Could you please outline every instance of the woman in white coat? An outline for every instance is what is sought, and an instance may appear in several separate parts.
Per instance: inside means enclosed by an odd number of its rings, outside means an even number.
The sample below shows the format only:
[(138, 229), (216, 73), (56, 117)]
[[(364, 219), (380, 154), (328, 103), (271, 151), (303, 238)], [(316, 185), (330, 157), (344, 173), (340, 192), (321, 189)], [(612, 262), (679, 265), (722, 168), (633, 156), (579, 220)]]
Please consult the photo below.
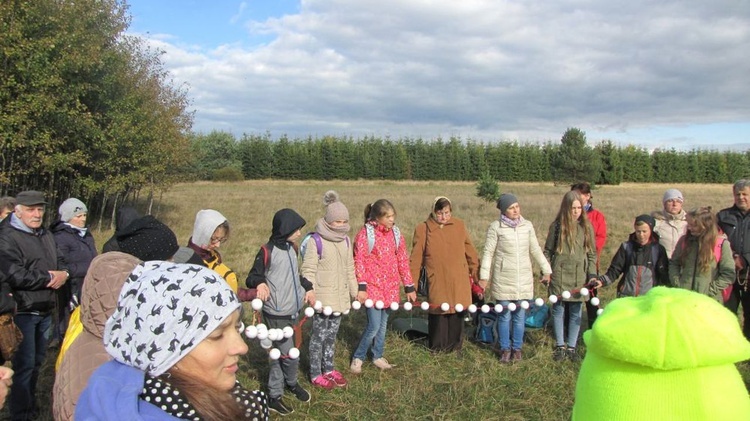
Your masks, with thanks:
[[(501, 352), (500, 361), (506, 363), (523, 359), (521, 352), (525, 327), (525, 311), (519, 303), (524, 300), (532, 300), (534, 295), (533, 290), (534, 278), (532, 259), (541, 267), (544, 282), (550, 280), (551, 268), (538, 242), (532, 223), (522, 217), (518, 201), (513, 194), (504, 194), (497, 200), (497, 207), (501, 213), (500, 218), (492, 222), (488, 229), (481, 262), (480, 275), (480, 286), (486, 288), (492, 272), (491, 287), (491, 297), (504, 307), (498, 318), (498, 338)], [(512, 302), (516, 308), (511, 312), (508, 307)]]

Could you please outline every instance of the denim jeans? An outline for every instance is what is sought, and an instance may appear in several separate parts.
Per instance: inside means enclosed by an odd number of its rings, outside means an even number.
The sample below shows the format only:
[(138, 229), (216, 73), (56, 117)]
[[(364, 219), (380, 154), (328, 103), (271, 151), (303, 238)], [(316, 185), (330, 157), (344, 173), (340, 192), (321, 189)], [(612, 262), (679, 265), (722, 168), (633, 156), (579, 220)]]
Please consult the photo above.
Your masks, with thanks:
[(575, 302), (558, 302), (553, 305), (552, 309), (553, 323), (555, 335), (556, 345), (560, 347), (566, 345), (564, 337), (564, 322), (565, 304), (568, 308), (568, 326), (567, 345), (570, 349), (576, 347), (581, 324), (582, 302), (577, 301)]
[(379, 310), (373, 307), (366, 310), (368, 323), (357, 348), (353, 354), (353, 358), (365, 360), (367, 353), (370, 348), (373, 356), (373, 360), (383, 357), (387, 321), (389, 316), (390, 310)]
[(40, 368), (45, 358), (51, 330), (52, 316), (21, 313), (14, 317), (15, 323), (23, 334), (23, 338), (12, 360), (14, 373), (12, 386), (10, 391), (9, 400), (11, 417), (12, 421), (21, 420), (33, 420), (36, 410), (36, 402), (35, 398), (36, 386)]
[[(495, 303), (503, 305), (503, 309), (498, 318), (497, 332), (501, 350), (513, 349), (514, 350), (521, 350), (523, 344), (523, 340), (525, 329), (525, 310), (520, 305), (520, 300), (513, 301), (503, 300), (499, 300)], [(515, 303), (517, 308), (512, 313), (507, 307), (510, 302)]]

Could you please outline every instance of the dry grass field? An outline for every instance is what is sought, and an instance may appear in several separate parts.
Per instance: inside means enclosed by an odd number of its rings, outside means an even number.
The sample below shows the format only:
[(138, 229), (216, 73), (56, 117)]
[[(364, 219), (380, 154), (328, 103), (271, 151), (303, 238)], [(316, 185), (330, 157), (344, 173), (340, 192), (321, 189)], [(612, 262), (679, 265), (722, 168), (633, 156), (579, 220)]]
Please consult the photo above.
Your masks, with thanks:
[[(368, 364), (360, 376), (349, 376), (350, 386), (331, 391), (314, 390), (311, 403), (299, 403), (290, 396), (284, 399), (296, 410), (288, 419), (326, 419), (565, 420), (570, 418), (578, 366), (570, 362), (556, 363), (551, 358), (553, 343), (550, 332), (543, 330), (527, 330), (524, 361), (510, 366), (500, 365), (494, 353), (487, 347), (467, 342), (462, 355), (431, 355), (419, 341), (411, 341), (393, 332), (388, 333), (385, 356), (398, 367), (383, 373)], [(231, 222), (231, 238), (221, 249), (225, 261), (243, 283), (258, 247), (269, 237), (273, 212), (284, 207), (294, 208), (307, 220), (309, 229), (323, 215), (322, 196), (327, 189), (335, 189), (349, 209), (353, 231), (362, 225), (364, 205), (380, 198), (390, 199), (397, 209), (397, 222), (410, 246), (413, 228), (427, 217), (435, 195), (445, 195), (454, 202), (454, 215), (465, 220), (476, 247), (481, 253), (487, 226), (499, 215), (493, 203), (485, 203), (476, 197), (474, 183), (441, 182), (340, 181), (247, 181), (236, 183), (198, 183), (177, 185), (167, 191), (154, 209), (157, 217), (174, 229), (181, 244), (186, 244), (192, 230), (194, 214), (201, 209), (211, 208), (221, 211)], [(603, 186), (594, 192), (593, 203), (607, 217), (608, 239), (602, 258), (602, 270), (606, 270), (612, 255), (631, 231), (634, 216), (661, 208), (661, 196), (667, 188), (678, 187), (686, 197), (685, 209), (708, 204), (717, 210), (732, 205), (731, 185), (627, 185)], [(549, 184), (501, 183), (501, 191), (514, 193), (518, 197), (524, 217), (534, 222), (541, 245), (547, 234), (547, 228), (555, 216), (566, 187)], [(353, 312), (344, 319), (337, 343), (336, 367), (346, 373), (350, 357), (365, 323), (363, 312)], [(249, 387), (261, 387), (267, 374), (265, 354), (256, 341), (250, 341), (251, 351), (241, 364), (241, 380)], [(301, 384), (308, 388), (306, 348), (303, 344), (300, 375)], [(40, 393), (48, 393), (53, 378), (48, 364), (44, 370)], [(423, 312), (400, 312), (390, 317), (420, 318)], [(100, 247), (112, 232), (95, 232), (97, 243)], [(741, 368), (746, 384), (750, 382), (750, 370), (744, 364)], [(613, 296), (610, 290), (602, 295), (604, 304)], [(547, 295), (537, 284), (538, 297)], [(49, 413), (41, 419), (50, 419)]]

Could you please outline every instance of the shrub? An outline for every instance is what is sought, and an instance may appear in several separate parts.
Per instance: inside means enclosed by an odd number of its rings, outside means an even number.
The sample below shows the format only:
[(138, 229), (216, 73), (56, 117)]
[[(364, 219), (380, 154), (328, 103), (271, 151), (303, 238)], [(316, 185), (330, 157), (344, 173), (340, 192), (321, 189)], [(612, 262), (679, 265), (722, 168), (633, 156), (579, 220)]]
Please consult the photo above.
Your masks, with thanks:
[(492, 176), (489, 171), (482, 172), (482, 174), (476, 185), (476, 196), (488, 202), (493, 202), (497, 200), (500, 196), (500, 187), (496, 180)]
[(244, 179), (242, 171), (236, 168), (232, 167), (225, 167), (216, 170), (213, 172), (212, 179), (214, 181), (243, 181)]

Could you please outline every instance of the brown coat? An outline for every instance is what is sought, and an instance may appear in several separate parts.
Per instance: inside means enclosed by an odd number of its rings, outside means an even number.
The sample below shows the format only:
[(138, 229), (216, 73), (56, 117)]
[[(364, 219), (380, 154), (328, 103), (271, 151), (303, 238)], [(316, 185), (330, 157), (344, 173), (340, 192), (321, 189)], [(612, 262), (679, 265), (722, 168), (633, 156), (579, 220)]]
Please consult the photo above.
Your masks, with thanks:
[(132, 271), (141, 261), (135, 257), (121, 252), (109, 252), (98, 256), (92, 262), (86, 275), (83, 286), (80, 311), (80, 316), (83, 329), (80, 335), (75, 339), (66, 352), (56, 375), (53, 391), (53, 416), (56, 421), (72, 420), (75, 412), (75, 404), (88, 382), (90, 375), (102, 364), (112, 359), (105, 349), (102, 338), (106, 322), (115, 309), (122, 286)]
[(478, 281), (478, 274), (479, 262), (477, 252), (472, 243), (470, 237), (462, 220), (453, 217), (445, 224), (441, 226), (432, 217), (428, 217), (427, 222), (418, 224), (414, 233), (412, 251), (410, 259), (410, 269), (414, 281), (418, 279), (424, 256), (424, 263), (428, 274), (429, 292), (428, 300), (433, 305), (439, 305), (445, 302), (452, 306), (449, 311), (443, 312), (438, 308), (433, 308), (429, 311), (434, 314), (446, 314), (455, 313), (454, 306), (460, 302), (466, 309), (472, 302), (470, 276)]

